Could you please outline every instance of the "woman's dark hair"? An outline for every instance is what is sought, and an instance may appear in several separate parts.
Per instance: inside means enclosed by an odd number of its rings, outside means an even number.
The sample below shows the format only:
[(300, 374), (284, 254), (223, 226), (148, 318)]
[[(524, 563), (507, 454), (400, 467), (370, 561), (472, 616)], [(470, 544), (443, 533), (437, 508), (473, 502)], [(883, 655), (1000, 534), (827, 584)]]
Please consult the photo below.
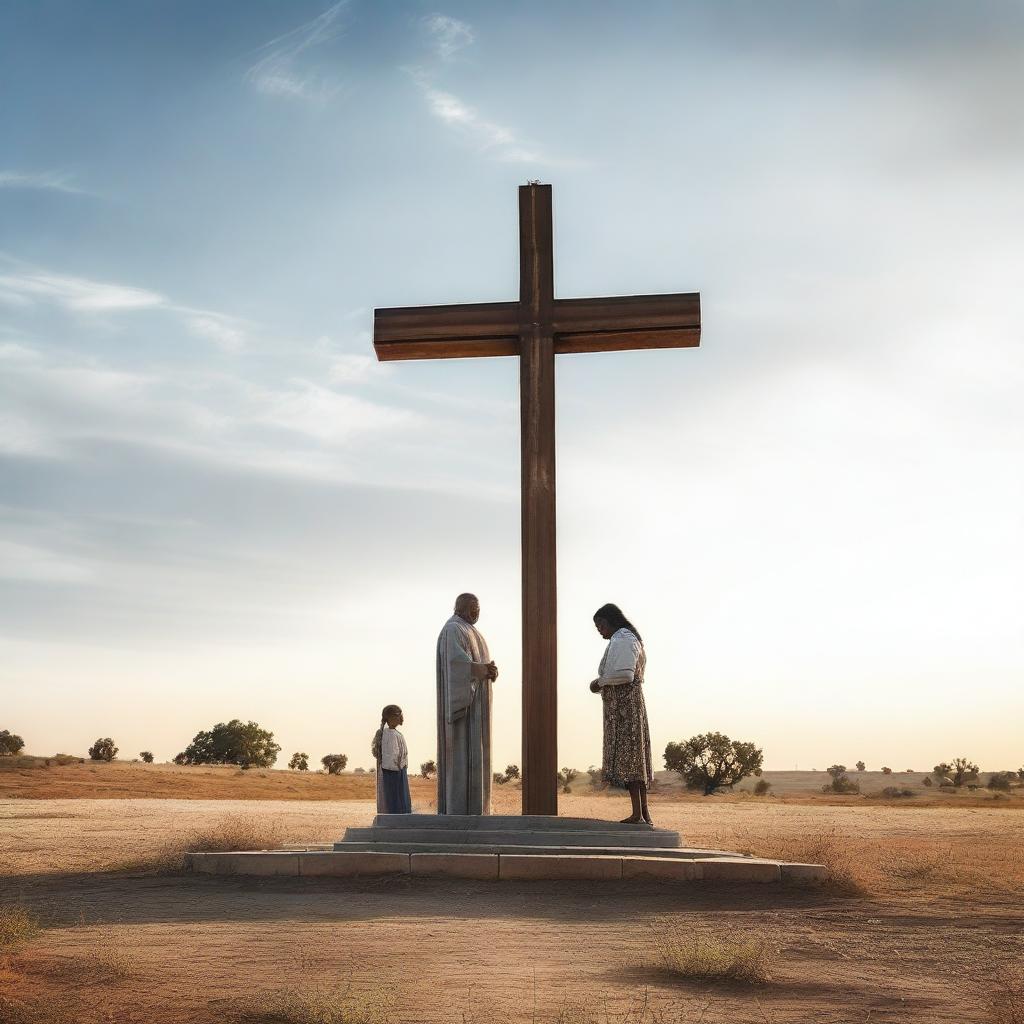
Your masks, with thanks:
[(593, 617), (595, 622), (599, 619), (606, 621), (613, 628), (613, 632), (625, 627), (631, 632), (642, 642), (642, 638), (638, 630), (625, 616), (617, 605), (609, 603), (604, 605), (595, 612)]

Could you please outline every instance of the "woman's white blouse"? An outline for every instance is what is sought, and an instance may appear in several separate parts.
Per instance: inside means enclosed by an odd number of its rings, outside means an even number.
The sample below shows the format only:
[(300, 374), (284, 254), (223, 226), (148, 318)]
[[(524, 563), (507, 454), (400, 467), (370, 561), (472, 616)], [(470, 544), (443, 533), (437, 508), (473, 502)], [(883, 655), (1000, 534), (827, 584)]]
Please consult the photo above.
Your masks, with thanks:
[(381, 734), (381, 769), (397, 771), (408, 767), (408, 755), (407, 746), (403, 736), (398, 730), (385, 727)]
[(643, 646), (634, 634), (626, 628), (617, 630), (610, 639), (599, 669), (599, 686), (630, 684), (635, 679), (643, 680), (645, 657)]

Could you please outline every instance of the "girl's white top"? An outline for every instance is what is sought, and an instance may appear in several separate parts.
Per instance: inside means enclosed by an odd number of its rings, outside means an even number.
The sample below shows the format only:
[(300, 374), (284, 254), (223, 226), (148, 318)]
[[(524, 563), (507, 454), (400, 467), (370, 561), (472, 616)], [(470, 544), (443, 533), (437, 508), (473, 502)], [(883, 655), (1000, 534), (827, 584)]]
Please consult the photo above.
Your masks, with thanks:
[(643, 681), (646, 658), (642, 643), (631, 631), (623, 627), (615, 632), (610, 639), (600, 665), (598, 682), (600, 686), (621, 685), (637, 681)]
[(400, 732), (396, 729), (384, 727), (381, 734), (381, 769), (386, 770), (400, 770), (408, 767), (408, 752), (406, 742)]

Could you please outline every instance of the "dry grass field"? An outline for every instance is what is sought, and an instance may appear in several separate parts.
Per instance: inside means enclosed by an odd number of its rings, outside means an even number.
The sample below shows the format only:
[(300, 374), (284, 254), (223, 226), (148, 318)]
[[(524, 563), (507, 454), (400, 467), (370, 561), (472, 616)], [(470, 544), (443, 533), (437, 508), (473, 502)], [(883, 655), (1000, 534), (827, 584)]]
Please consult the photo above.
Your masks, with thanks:
[[(1021, 1024), (1024, 947), (1024, 799), (926, 793), (911, 800), (825, 799), (819, 795), (692, 797), (665, 790), (652, 804), (659, 824), (679, 829), (689, 843), (829, 862), (833, 882), (814, 888), (613, 883), (459, 883), (420, 879), (230, 879), (182, 874), (175, 869), (184, 847), (337, 839), (346, 825), (367, 823), (373, 815), (369, 779), (251, 772), (114, 765), (73, 765), (68, 776), (35, 768), (36, 784), (0, 778), (0, 1016), (1, 1024), (277, 1022), (285, 1024), (343, 1024), (347, 1022), (558, 1022), (562, 1024), (675, 1024), (679, 1022), (978, 1022)], [(196, 788), (215, 786), (211, 779), (256, 786), (308, 786), (315, 792), (239, 799), (74, 798), (42, 796), (43, 778), (83, 796), (90, 775), (94, 792), (124, 784), (125, 772), (148, 778), (141, 791), (180, 784), (155, 780), (195, 771)], [(607, 817), (626, 813), (622, 796), (591, 795), (585, 788), (562, 799), (562, 814)], [(517, 811), (519, 792), (501, 787), (496, 811)], [(419, 782), (413, 800), (427, 810), (432, 786)], [(321, 794), (336, 783), (357, 800)]]

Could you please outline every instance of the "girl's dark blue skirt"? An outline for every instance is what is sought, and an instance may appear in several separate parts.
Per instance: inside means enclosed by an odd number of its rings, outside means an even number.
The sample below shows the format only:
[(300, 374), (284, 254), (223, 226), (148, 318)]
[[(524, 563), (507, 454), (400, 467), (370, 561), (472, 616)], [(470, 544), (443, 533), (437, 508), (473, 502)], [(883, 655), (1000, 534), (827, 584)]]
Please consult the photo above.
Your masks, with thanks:
[(411, 799), (407, 769), (403, 768), (399, 770), (382, 770), (382, 793), (385, 806), (384, 813), (411, 813)]

